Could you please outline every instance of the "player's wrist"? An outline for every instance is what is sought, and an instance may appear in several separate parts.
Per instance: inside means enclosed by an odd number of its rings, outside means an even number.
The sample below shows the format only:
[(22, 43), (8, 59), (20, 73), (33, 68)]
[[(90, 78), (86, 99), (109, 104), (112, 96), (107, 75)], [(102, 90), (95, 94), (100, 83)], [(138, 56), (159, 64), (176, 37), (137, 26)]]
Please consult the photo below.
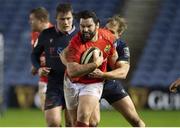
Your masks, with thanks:
[(98, 62), (92, 62), (94, 63), (96, 68), (98, 68), (100, 65), (99, 66)]
[(103, 72), (102, 77), (102, 78), (107, 79), (109, 78), (108, 72)]

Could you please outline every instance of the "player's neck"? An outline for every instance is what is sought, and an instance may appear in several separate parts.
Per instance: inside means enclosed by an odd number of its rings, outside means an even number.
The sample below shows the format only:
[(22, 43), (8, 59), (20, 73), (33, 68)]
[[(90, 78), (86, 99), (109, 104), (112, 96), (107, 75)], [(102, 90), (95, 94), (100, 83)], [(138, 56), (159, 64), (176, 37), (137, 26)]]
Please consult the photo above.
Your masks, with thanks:
[(49, 22), (44, 24), (43, 24), (41, 29), (40, 32), (41, 32), (45, 29), (49, 28)]

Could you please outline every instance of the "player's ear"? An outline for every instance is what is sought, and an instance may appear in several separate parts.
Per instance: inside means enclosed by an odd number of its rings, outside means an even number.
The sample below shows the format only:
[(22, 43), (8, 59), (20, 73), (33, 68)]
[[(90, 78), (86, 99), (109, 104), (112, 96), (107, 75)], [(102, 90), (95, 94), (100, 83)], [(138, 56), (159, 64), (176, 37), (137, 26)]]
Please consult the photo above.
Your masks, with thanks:
[(125, 30), (121, 30), (118, 34), (119, 39), (122, 35), (124, 31)]
[(43, 18), (40, 18), (41, 23), (42, 22), (43, 22), (47, 21)]

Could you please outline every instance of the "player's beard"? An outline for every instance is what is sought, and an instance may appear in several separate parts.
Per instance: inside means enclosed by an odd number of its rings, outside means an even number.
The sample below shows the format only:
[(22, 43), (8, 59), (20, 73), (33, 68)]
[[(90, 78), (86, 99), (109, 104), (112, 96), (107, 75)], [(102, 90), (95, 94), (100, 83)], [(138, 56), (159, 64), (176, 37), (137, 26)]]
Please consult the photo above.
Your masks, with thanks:
[(96, 31), (92, 32), (82, 32), (81, 37), (82, 41), (85, 42), (89, 41), (95, 36), (96, 32)]

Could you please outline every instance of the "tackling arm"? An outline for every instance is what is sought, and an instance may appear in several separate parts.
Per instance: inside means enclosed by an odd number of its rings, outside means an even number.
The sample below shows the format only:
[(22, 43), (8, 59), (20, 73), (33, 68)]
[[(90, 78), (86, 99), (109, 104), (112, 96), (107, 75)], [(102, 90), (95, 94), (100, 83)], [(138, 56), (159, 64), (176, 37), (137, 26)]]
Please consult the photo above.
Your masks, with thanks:
[(44, 51), (42, 46), (41, 45), (37, 45), (33, 50), (31, 54), (31, 60), (32, 64), (35, 68), (37, 71), (40, 67), (40, 57), (43, 51)]
[(126, 77), (128, 73), (130, 66), (128, 62), (126, 61), (118, 61), (116, 64), (116, 69), (113, 70), (108, 72), (104, 72), (103, 78), (108, 79), (126, 79)]
[(128, 48), (126, 45), (127, 44), (122, 44), (124, 42), (119, 42), (122, 43), (116, 48), (117, 52), (114, 53), (112, 57), (111, 55), (110, 58), (108, 60), (109, 66), (111, 67), (112, 71), (104, 72), (101, 71), (97, 69), (91, 73), (90, 74), (91, 77), (97, 78), (114, 79), (125, 79), (128, 73), (130, 67), (129, 58), (130, 56)]
[(112, 79), (125, 79), (128, 73), (130, 67), (129, 62), (125, 61), (118, 61), (116, 64), (116, 69), (113, 70), (108, 72), (102, 72), (101, 70), (97, 69), (93, 71), (93, 72), (88, 75), (93, 78), (97, 78)]

